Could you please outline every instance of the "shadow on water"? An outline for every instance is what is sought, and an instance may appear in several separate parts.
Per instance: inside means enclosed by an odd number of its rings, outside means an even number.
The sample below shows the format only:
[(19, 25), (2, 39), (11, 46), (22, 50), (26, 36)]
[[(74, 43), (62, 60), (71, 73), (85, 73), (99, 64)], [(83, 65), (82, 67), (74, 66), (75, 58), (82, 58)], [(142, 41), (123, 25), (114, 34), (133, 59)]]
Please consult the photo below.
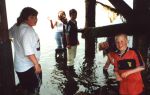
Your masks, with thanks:
[[(77, 69), (71, 68), (66, 67), (66, 64), (62, 63), (56, 63), (55, 67), (56, 67), (54, 72), (52, 73), (53, 77), (55, 76), (57, 76), (57, 78), (55, 77), (55, 81), (58, 80), (54, 84), (58, 85), (59, 88), (57, 89), (62, 92), (60, 93), (63, 95), (119, 95), (118, 92), (118, 82), (113, 78), (108, 76), (110, 75), (108, 73), (107, 75), (102, 73), (103, 78), (98, 76), (97, 75), (97, 69), (99, 69), (99, 66), (97, 65), (90, 65), (90, 66), (83, 62), (84, 60), (80, 63), (84, 63)], [(103, 85), (102, 86), (100, 82), (99, 84), (99, 80), (103, 80), (101, 81)]]
[[(96, 69), (100, 69), (98, 65), (102, 65), (100, 64), (94, 64), (97, 62), (86, 63), (84, 60), (83, 65), (83, 69), (82, 73), (85, 73), (81, 76), (83, 76), (87, 82), (87, 86), (89, 95), (119, 95), (118, 92), (118, 83), (115, 79), (110, 77), (108, 72), (106, 71), (105, 73), (103, 70), (103, 73), (101, 73), (104, 78), (101, 77), (101, 76), (97, 76), (95, 75), (99, 72), (95, 72), (98, 70)], [(99, 81), (99, 80), (100, 79), (104, 81), (100, 81), (102, 82), (103, 82), (103, 85), (97, 85), (100, 84), (96, 81)], [(86, 79), (90, 78), (89, 79), (89, 80)], [(83, 75), (85, 74), (86, 76)], [(99, 78), (98, 80), (98, 77), (99, 77)]]
[(150, 64), (147, 65), (149, 65), (145, 71), (143, 72), (142, 73), (143, 77), (142, 75), (143, 78), (144, 84), (145, 89), (144, 87), (144, 91), (143, 95), (150, 95)]
[[(108, 72), (103, 71), (102, 64), (97, 62), (93, 65), (89, 65), (82, 60), (81, 62), (81, 59), (79, 63), (77, 68), (75, 64), (75, 67), (68, 68), (65, 63), (56, 63), (56, 65), (54, 65), (54, 69), (53, 70), (50, 74), (50, 79), (48, 83), (46, 84), (50, 84), (51, 87), (49, 88), (54, 88), (55, 89), (51, 90), (51, 94), (48, 93), (47, 95), (119, 95), (118, 90), (118, 86), (119, 82), (116, 81), (114, 76), (112, 68), (109, 68)], [(145, 89), (142, 95), (150, 95), (150, 69), (143, 73), (143, 76), (145, 85)], [(19, 95), (23, 95), (21, 94), (16, 94)]]
[[(96, 61), (89, 63), (85, 62), (85, 61), (83, 58), (81, 61), (80, 59), (74, 67), (67, 67), (65, 62), (59, 60), (54, 67), (53, 71), (51, 74), (51, 81), (50, 81), (53, 85), (57, 87), (56, 90), (55, 94), (58, 95), (119, 95), (118, 86), (119, 82), (117, 81), (116, 80), (113, 71), (113, 67), (110, 67), (108, 71), (104, 71), (103, 68), (103, 64), (100, 62), (94, 62)], [(150, 69), (148, 69), (141, 75), (143, 75), (143, 79), (144, 81), (145, 87), (144, 91), (142, 95), (150, 95), (150, 85), (149, 87), (150, 81)]]

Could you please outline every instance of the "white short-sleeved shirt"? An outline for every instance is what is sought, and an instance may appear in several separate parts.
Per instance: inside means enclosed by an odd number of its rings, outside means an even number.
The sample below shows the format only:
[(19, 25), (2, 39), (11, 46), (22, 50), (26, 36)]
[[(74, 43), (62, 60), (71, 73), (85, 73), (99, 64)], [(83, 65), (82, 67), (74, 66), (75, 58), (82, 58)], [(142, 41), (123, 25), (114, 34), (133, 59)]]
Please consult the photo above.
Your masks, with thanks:
[(37, 34), (34, 30), (33, 28), (28, 25), (24, 23), (19, 26), (14, 25), (9, 31), (10, 38), (11, 36), (14, 40), (13, 39), (14, 45), (14, 67), (17, 72), (24, 72), (28, 70), (29, 69), (35, 65), (29, 60), (27, 56), (30, 55), (35, 54), (36, 57), (39, 61), (40, 55), (40, 43), (39, 38)]
[(56, 26), (56, 30), (57, 28), (56, 32), (63, 32), (63, 23), (59, 20), (58, 19)]

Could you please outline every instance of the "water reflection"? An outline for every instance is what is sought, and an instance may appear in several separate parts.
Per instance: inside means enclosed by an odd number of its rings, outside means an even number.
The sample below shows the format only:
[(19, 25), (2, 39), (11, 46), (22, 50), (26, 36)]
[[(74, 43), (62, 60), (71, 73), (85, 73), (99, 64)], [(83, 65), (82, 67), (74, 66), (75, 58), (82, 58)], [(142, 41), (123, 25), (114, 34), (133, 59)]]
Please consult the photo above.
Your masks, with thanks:
[[(114, 78), (110, 72), (110, 74), (100, 73), (100, 76), (98, 72), (102, 72), (99, 67), (100, 67), (101, 64), (88, 65), (85, 61), (85, 63), (83, 62), (85, 60), (83, 60), (79, 62), (83, 63), (82, 64), (78, 64), (78, 68), (76, 68), (74, 69), (73, 67), (69, 68), (65, 65), (67, 64), (59, 63), (57, 63), (52, 73), (51, 73), (53, 80), (53, 84), (57, 85), (58, 89), (57, 89), (58, 91), (57, 94), (60, 90), (61, 94), (62, 95), (119, 95), (118, 92), (118, 83)], [(102, 85), (101, 83), (102, 81)]]
[(64, 86), (66, 87), (62, 90), (64, 91), (63, 94), (64, 95), (74, 95), (77, 91), (79, 89), (77, 81), (76, 81), (72, 75), (71, 73), (70, 75), (69, 71), (66, 75), (67, 81), (66, 79)]
[[(56, 63), (58, 64), (54, 65), (53, 71), (50, 74), (50, 81), (46, 84), (50, 84), (50, 88), (48, 89), (53, 89), (50, 94), (46, 94), (49, 95), (119, 95), (118, 87), (119, 83), (120, 82), (116, 81), (115, 77), (113, 74), (113, 67), (111, 67), (109, 68), (107, 73), (103, 72), (103, 64), (98, 62), (97, 62), (89, 68), (90, 67), (83, 67), (86, 66), (90, 66), (86, 64), (88, 63), (83, 63), (84, 60), (77, 62), (79, 63), (75, 65), (75, 69), (72, 70), (72, 68), (67, 68), (67, 66), (61, 63), (62, 64)], [(150, 95), (150, 85), (149, 87), (150, 81), (150, 70), (147, 70), (149, 71), (143, 73), (144, 82), (145, 86), (145, 89), (142, 95)]]
[(76, 82), (75, 77), (77, 77), (76, 72), (75, 74), (75, 70), (72, 69), (74, 68), (69, 68), (65, 66), (67, 65), (65, 65), (61, 63), (62, 64), (58, 63), (54, 66), (57, 67), (53, 70), (52, 74), (54, 79), (55, 79), (55, 83), (54, 81), (53, 84), (58, 85), (58, 91), (61, 91), (61, 94), (64, 95), (74, 95), (77, 91), (79, 89), (77, 81)]

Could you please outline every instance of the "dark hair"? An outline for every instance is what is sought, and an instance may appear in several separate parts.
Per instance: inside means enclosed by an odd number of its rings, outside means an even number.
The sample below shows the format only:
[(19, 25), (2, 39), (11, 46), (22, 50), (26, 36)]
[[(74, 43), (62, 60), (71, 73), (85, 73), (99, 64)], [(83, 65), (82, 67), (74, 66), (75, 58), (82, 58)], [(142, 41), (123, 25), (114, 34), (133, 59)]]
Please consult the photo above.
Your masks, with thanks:
[(29, 16), (37, 16), (38, 12), (38, 11), (30, 7), (25, 7), (21, 12), (19, 17), (17, 19), (17, 26), (18, 26), (23, 22), (28, 19)]
[(73, 13), (77, 14), (77, 11), (75, 9), (71, 9), (69, 12), (70, 17)]

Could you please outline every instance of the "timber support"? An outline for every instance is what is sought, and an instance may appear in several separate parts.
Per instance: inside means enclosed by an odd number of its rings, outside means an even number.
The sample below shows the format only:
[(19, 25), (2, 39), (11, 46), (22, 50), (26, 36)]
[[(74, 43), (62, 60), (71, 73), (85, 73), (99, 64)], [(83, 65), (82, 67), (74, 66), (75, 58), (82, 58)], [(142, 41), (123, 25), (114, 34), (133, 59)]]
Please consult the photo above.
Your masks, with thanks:
[(15, 83), (14, 72), (13, 63), (12, 54), (11, 43), (9, 39), (8, 32), (7, 18), (6, 11), (6, 7), (5, 0), (0, 0), (0, 95), (15, 95)]

